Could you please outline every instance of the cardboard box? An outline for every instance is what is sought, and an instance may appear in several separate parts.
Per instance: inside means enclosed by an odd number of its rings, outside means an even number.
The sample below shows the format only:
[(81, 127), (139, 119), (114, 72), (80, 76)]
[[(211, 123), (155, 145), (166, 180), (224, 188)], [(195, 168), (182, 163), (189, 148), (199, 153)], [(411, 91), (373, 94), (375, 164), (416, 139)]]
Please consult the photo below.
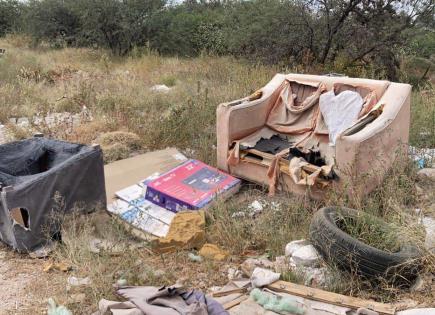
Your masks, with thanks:
[(225, 198), (237, 192), (240, 187), (240, 180), (201, 162), (196, 160), (189, 160), (153, 180), (143, 182), (147, 186), (146, 199), (162, 207), (175, 212), (185, 209), (195, 210), (203, 208), (207, 206), (218, 196)]
[(164, 150), (147, 153), (123, 160), (117, 161), (109, 164), (105, 166), (105, 174), (108, 203), (107, 211), (112, 215), (116, 216), (135, 236), (146, 240), (150, 240), (154, 237), (164, 237), (168, 232), (170, 224), (175, 214), (145, 199), (145, 193), (147, 188), (143, 183), (145, 177), (149, 180), (156, 178), (160, 174), (170, 170), (187, 160), (187, 158), (175, 149), (170, 148)]

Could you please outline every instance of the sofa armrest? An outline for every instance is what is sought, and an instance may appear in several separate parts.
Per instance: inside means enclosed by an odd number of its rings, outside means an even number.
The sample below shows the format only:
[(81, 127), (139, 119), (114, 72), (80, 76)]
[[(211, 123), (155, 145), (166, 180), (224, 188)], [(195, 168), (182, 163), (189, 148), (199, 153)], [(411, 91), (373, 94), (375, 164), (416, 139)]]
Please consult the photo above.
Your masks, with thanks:
[(217, 167), (228, 172), (227, 160), (229, 147), (234, 140), (240, 139), (256, 131), (264, 126), (273, 101), (277, 96), (279, 92), (279, 87), (285, 80), (285, 75), (277, 74), (266, 86), (261, 89), (262, 95), (259, 99), (251, 101), (244, 99), (234, 101), (220, 104), (217, 109)]
[(350, 175), (360, 178), (365, 177), (366, 183), (362, 186), (366, 193), (378, 185), (386, 172), (407, 144), (409, 139), (411, 86), (407, 84), (395, 83), (391, 83), (379, 101), (379, 103), (385, 104), (383, 111), (380, 116), (366, 126), (361, 130), (351, 135), (338, 137), (336, 145), (336, 164), (341, 173), (344, 171)]

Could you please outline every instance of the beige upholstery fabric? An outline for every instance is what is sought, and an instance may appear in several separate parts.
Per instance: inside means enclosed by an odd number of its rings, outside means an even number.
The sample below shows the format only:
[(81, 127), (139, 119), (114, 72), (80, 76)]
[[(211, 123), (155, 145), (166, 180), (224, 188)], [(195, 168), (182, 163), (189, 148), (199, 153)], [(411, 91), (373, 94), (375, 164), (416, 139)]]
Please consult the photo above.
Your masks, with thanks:
[[(334, 161), (334, 168), (340, 177), (338, 185), (334, 183), (333, 187), (344, 187), (344, 183), (355, 182), (355, 176), (365, 179), (357, 193), (366, 194), (380, 183), (384, 175), (408, 140), (409, 128), (410, 86), (406, 84), (355, 78), (333, 77), (293, 74), (286, 75), (278, 74), (261, 91), (261, 97), (252, 101), (245, 100), (233, 106), (234, 102), (219, 105), (217, 112), (218, 167), (236, 176), (262, 184), (269, 184), (278, 177), (277, 182), (278, 188), (299, 193), (308, 193), (315, 198), (321, 198), (326, 189), (315, 185), (308, 190), (298, 185), (286, 174), (278, 174), (271, 165), (276, 163), (265, 164), (248, 162), (240, 159), (238, 155), (239, 145), (247, 137), (264, 132), (264, 128), (296, 137), (301, 146), (309, 149), (317, 146), (326, 156), (329, 162)], [(346, 90), (356, 91), (365, 99), (359, 122), (364, 128), (350, 128), (350, 133), (343, 132), (337, 139), (335, 147), (328, 148), (328, 131), (319, 112), (317, 103), (311, 103), (322, 89), (327, 90), (334, 89), (336, 93)], [(382, 102), (383, 109), (375, 120), (368, 120), (366, 115), (376, 104), (378, 108)], [(364, 121), (370, 121), (367, 125)]]

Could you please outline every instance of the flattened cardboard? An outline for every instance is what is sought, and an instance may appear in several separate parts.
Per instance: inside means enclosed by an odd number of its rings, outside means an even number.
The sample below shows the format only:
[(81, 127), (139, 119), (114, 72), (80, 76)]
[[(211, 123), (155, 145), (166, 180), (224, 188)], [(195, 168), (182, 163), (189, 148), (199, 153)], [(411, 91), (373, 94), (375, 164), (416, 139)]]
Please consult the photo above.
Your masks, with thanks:
[(175, 148), (168, 148), (168, 149), (142, 154), (134, 157), (118, 161), (105, 165), (104, 169), (105, 175), (105, 180), (107, 199), (108, 204), (112, 202), (116, 193), (124, 188), (135, 184), (155, 173), (165, 173), (188, 159)]

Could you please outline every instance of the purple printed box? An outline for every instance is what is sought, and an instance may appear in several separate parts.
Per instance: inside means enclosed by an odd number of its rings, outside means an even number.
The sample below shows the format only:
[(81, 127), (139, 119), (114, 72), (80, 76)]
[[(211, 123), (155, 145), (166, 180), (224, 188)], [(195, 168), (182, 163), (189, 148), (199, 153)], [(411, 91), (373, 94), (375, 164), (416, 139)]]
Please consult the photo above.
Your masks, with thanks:
[(218, 195), (224, 198), (234, 194), (239, 190), (241, 181), (200, 161), (194, 160), (189, 160), (155, 179), (146, 182), (147, 189), (146, 194), (146, 199), (158, 205), (174, 212), (180, 211), (184, 209), (197, 210), (208, 206)]

